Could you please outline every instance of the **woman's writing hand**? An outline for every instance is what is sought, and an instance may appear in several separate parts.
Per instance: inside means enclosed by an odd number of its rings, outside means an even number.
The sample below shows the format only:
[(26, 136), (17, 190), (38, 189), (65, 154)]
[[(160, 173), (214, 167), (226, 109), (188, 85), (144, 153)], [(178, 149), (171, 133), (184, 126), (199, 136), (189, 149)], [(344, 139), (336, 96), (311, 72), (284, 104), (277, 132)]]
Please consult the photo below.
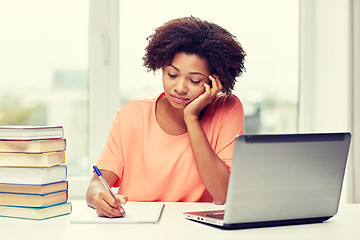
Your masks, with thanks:
[(93, 202), (93, 206), (96, 210), (98, 216), (103, 217), (115, 218), (118, 217), (123, 217), (125, 213), (124, 209), (121, 204), (124, 204), (128, 201), (127, 196), (120, 195), (116, 194), (114, 194), (117, 199), (116, 201), (108, 191), (104, 190), (105, 191), (101, 191), (98, 195), (94, 197)]
[[(103, 217), (109, 217), (111, 218), (124, 216), (124, 210), (122, 204), (126, 203), (128, 199), (127, 196), (120, 195), (114, 194), (117, 199), (116, 201), (110, 193), (104, 186), (102, 182), (97, 175), (98, 174), (93, 174), (93, 177), (89, 185), (86, 195), (86, 200), (88, 205), (96, 209), (98, 216)], [(102, 174), (104, 178), (108, 185), (112, 186), (118, 178), (116, 174), (108, 170), (102, 169)]]

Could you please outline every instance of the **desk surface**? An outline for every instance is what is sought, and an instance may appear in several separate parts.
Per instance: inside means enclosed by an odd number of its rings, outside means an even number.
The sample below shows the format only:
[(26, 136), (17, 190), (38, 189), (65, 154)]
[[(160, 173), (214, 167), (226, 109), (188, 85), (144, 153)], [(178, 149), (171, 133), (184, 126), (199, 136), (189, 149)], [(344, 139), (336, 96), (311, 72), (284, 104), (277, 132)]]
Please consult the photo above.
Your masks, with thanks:
[[(360, 204), (342, 204), (337, 215), (324, 223), (281, 227), (262, 228), (256, 229), (228, 230), (222, 230), (194, 222), (185, 219), (182, 213), (186, 211), (217, 209), (220, 207), (213, 204), (207, 203), (166, 203), (160, 222), (157, 224), (74, 224), (70, 223), (70, 215), (50, 219), (41, 221), (25, 220), (0, 217), (1, 238), (8, 239), (28, 239), (49, 240), (66, 239), (103, 240), (120, 239), (117, 237), (123, 237), (127, 239), (168, 239), (172, 240), (181, 239), (187, 240), (196, 239), (258, 239), (275, 239), (279, 240), (284, 239), (300, 240), (322, 239), (333, 240), (337, 239), (356, 240), (360, 240)], [(82, 201), (72, 201), (74, 209), (79, 204), (86, 204)]]

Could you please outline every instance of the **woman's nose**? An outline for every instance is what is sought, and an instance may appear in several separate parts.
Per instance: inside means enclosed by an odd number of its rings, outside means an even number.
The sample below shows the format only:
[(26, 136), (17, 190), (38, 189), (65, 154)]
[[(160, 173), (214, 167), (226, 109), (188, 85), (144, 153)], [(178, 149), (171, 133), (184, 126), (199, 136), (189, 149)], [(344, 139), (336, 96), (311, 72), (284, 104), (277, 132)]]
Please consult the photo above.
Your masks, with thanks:
[(186, 84), (186, 80), (182, 78), (178, 78), (175, 85), (175, 91), (181, 94), (187, 93), (187, 89), (188, 91)]

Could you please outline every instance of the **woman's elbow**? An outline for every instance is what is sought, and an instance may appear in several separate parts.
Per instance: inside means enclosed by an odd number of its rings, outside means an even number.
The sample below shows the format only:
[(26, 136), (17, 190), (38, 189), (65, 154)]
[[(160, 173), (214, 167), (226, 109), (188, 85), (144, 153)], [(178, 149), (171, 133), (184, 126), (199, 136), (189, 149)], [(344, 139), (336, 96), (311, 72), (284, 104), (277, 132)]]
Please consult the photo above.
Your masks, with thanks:
[(225, 195), (216, 197), (217, 198), (213, 198), (214, 203), (217, 205), (221, 205), (225, 204), (226, 200), (226, 193)]

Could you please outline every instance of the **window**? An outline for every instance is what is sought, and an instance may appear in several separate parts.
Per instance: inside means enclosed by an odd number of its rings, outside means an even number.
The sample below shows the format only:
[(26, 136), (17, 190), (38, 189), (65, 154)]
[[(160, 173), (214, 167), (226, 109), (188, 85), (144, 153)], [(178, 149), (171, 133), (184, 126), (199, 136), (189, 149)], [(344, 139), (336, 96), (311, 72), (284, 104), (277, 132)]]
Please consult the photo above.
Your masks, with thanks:
[(0, 75), (1, 86), (0, 91), (0, 125), (63, 125), (67, 141), (66, 160), (69, 176), (80, 176), (86, 174), (88, 166), (88, 106), (88, 30), (89, 2), (85, 0), (73, 1), (67, 0), (57, 1), (35, 0), (30, 1), (22, 0), (0, 2), (0, 64), (1, 68)]
[(297, 126), (299, 71), (299, 0), (235, 0), (215, 1), (207, 0), (199, 1), (185, 0), (178, 4), (163, 0), (141, 1), (120, 0), (120, 44), (119, 48), (120, 64), (120, 95), (122, 104), (133, 100), (150, 97), (155, 97), (162, 92), (161, 73), (147, 73), (142, 61), (144, 50), (147, 44), (146, 38), (153, 33), (154, 29), (171, 19), (192, 15), (216, 23), (225, 28), (235, 35), (247, 53), (245, 66), (247, 70), (238, 80), (234, 94), (238, 96), (244, 104), (245, 114), (245, 132), (249, 134), (260, 133), (289, 133), (297, 132)]
[[(0, 125), (10, 124), (17, 125), (63, 125), (68, 143), (66, 154), (66, 162), (69, 167), (69, 180), (89, 176), (89, 163), (94, 163), (103, 147), (116, 110), (125, 102), (148, 97), (154, 97), (162, 91), (160, 74), (147, 73), (142, 64), (146, 39), (156, 27), (173, 18), (193, 15), (219, 24), (237, 36), (247, 53), (246, 65), (247, 71), (239, 78), (234, 93), (243, 101), (246, 118), (246, 133), (295, 132), (297, 127), (299, 26), (298, 15), (298, 0), (226, 0), (222, 1), (212, 0), (191, 1), (185, 0), (178, 4), (162, 0), (145, 1), (135, 0), (83, 0), (75, 1), (18, 0), (0, 2), (0, 68)], [(70, 183), (70, 195), (84, 195), (88, 178), (78, 184)]]

